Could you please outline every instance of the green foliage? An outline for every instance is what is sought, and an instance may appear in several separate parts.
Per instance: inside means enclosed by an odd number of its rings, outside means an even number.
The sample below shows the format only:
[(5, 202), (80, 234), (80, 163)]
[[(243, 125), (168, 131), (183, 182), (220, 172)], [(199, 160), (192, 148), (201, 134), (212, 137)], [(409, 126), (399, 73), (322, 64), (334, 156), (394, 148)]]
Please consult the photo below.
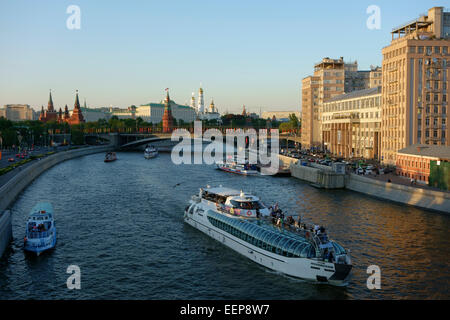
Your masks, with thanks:
[(4, 168), (0, 169), (0, 176), (9, 172), (17, 167), (21, 166), (33, 160), (31, 159), (25, 159), (18, 162), (12, 164)]

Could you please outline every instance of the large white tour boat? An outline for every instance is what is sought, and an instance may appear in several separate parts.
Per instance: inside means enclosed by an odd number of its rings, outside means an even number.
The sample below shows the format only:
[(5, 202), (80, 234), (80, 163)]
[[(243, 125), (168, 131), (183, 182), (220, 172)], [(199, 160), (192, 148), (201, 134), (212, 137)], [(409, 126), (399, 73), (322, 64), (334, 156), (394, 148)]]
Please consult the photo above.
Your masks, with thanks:
[(189, 224), (232, 249), (263, 266), (289, 276), (306, 280), (340, 286), (348, 285), (348, 280), (352, 267), (350, 257), (346, 250), (336, 242), (328, 239), (326, 231), (323, 227), (308, 227), (291, 217), (285, 218), (281, 210), (276, 207), (270, 209), (263, 204), (258, 197), (224, 187), (213, 188), (209, 187), (200, 189), (199, 194), (193, 196), (185, 210), (184, 221)]

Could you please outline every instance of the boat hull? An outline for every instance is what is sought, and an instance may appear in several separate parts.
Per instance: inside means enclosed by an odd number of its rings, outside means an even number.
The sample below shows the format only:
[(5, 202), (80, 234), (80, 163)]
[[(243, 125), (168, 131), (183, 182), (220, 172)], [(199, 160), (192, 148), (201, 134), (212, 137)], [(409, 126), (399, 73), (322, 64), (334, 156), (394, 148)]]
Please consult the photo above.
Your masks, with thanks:
[(56, 245), (56, 231), (52, 236), (45, 238), (32, 239), (28, 239), (24, 244), (24, 250), (27, 252), (33, 253), (39, 256), (42, 252), (47, 251), (54, 248)]
[(144, 155), (145, 159), (150, 159), (155, 158), (158, 154), (158, 152), (155, 152), (151, 153), (145, 153)]
[(185, 212), (184, 221), (188, 224), (206, 234), (217, 241), (262, 266), (285, 275), (303, 280), (321, 283), (325, 283), (337, 286), (346, 286), (348, 283), (348, 279), (352, 266), (348, 265), (342, 266), (327, 262), (313, 259), (303, 258), (290, 258), (278, 255), (255, 246), (236, 237), (212, 225), (208, 220), (206, 216), (206, 212), (200, 213), (201, 217), (194, 211), (192, 214)]
[(254, 175), (258, 175), (258, 172), (254, 170), (244, 170), (234, 169), (218, 165), (217, 167), (218, 169), (223, 171), (232, 173), (236, 174), (249, 176)]

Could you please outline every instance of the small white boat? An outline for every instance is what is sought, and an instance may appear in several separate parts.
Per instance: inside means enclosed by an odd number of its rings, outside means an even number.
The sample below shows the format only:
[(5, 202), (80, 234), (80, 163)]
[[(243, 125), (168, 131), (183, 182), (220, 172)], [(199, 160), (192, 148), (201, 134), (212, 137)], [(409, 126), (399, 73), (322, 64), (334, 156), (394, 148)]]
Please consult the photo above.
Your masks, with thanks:
[(51, 249), (56, 246), (56, 229), (54, 221), (54, 214), (52, 205), (50, 203), (42, 202), (34, 206), (30, 214), (27, 223), (26, 235), (24, 239), (24, 251), (32, 252), (39, 256), (44, 251)]
[(146, 146), (144, 153), (144, 157), (147, 159), (150, 159), (156, 157), (158, 155), (158, 151), (155, 147), (151, 146)]
[(117, 160), (117, 157), (115, 152), (108, 152), (105, 156), (104, 162), (113, 162)]

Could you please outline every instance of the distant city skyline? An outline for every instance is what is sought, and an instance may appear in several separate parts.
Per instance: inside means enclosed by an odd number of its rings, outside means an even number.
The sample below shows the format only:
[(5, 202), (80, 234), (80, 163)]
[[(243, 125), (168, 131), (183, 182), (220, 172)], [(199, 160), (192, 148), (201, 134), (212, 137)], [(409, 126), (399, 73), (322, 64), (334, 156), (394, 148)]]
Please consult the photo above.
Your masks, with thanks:
[[(0, 105), (13, 104), (29, 104), (36, 112), (47, 105), (49, 89), (52, 89), (54, 104), (57, 109), (66, 105), (73, 109), (75, 91), (79, 90), (81, 104), (86, 99), (89, 107), (106, 107), (111, 105), (123, 108), (164, 100), (164, 88), (170, 88), (171, 98), (179, 104), (189, 103), (192, 92), (197, 92), (201, 82), (205, 93), (205, 106), (213, 99), (220, 112), (241, 113), (243, 104), (249, 112), (271, 111), (299, 111), (301, 102), (301, 80), (312, 73), (314, 64), (324, 57), (338, 58), (343, 56), (346, 61), (358, 61), (360, 69), (367, 70), (372, 65), (381, 65), (381, 50), (391, 42), (390, 30), (401, 21), (408, 21), (417, 17), (417, 12), (425, 12), (429, 7), (443, 5), (434, 1), (423, 1), (416, 3), (405, 1), (348, 1), (342, 4), (331, 1), (311, 3), (296, 1), (231, 1), (225, 2), (197, 1), (146, 2), (68, 1), (42, 1), (19, 0), (0, 2), (0, 67)], [(70, 30), (66, 27), (67, 7), (72, 4), (81, 7), (81, 30)], [(369, 30), (365, 25), (370, 15), (365, 10), (373, 3), (381, 8), (381, 30)]]

